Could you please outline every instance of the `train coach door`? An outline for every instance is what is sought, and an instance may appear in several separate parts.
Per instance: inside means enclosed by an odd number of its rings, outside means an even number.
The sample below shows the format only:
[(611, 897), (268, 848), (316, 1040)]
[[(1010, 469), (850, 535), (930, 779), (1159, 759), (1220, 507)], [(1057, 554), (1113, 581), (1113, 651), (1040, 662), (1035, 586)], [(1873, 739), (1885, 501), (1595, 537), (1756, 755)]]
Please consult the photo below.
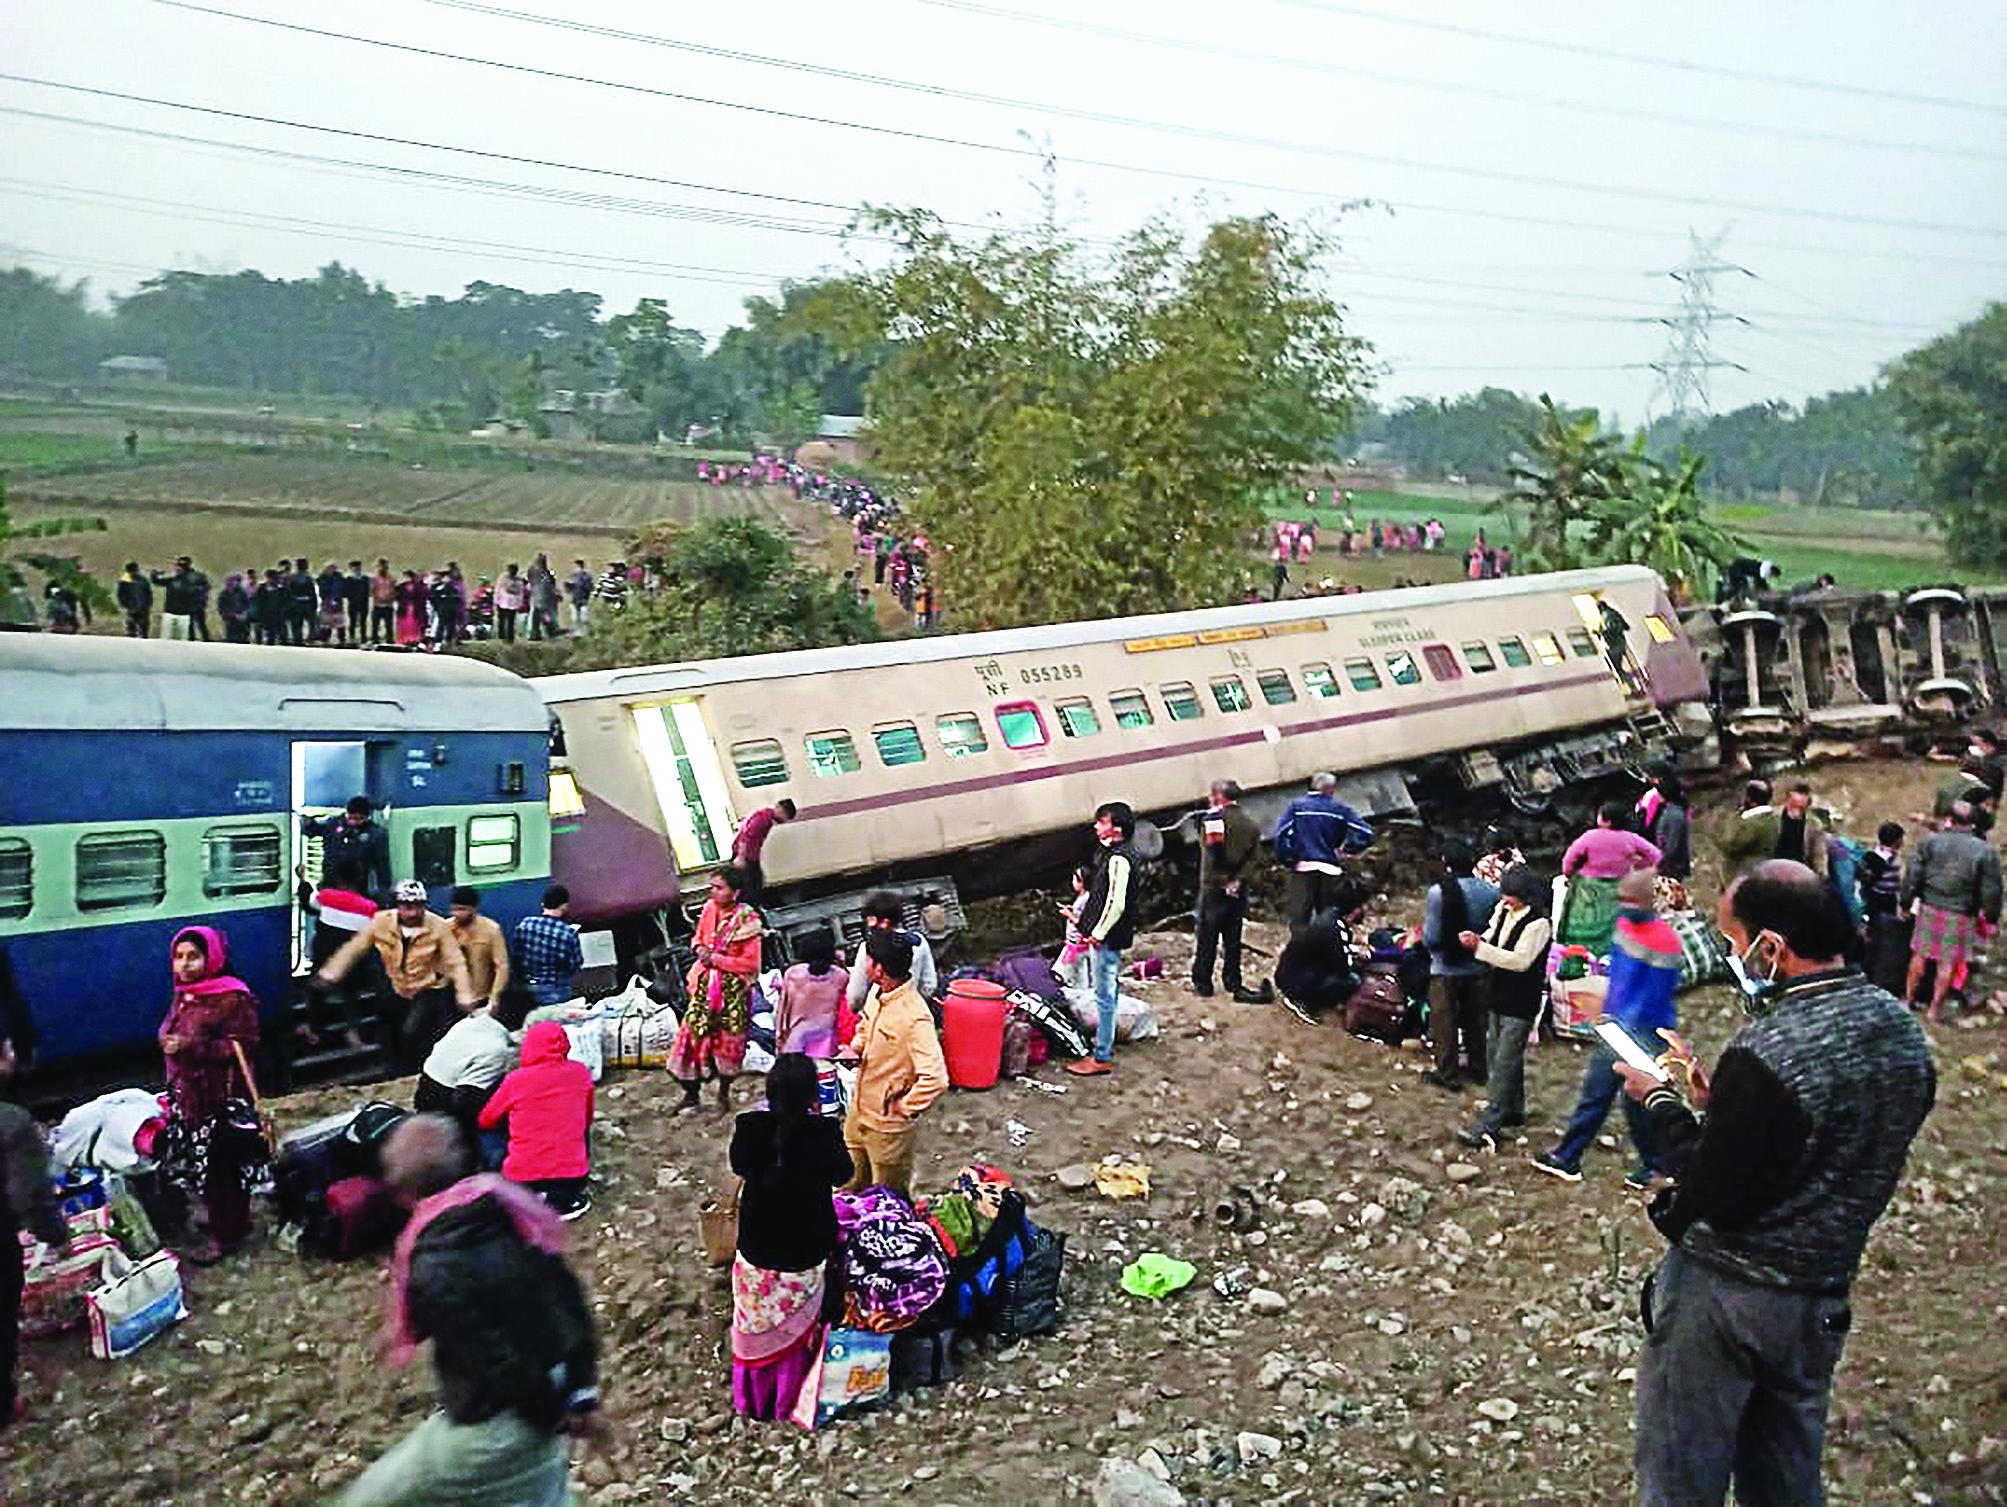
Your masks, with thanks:
[[(360, 741), (346, 742), (294, 742), (291, 747), (291, 807), (295, 862), (309, 886), (318, 887), (322, 879), (322, 839), (306, 837), (301, 826), (303, 818), (322, 818), (342, 812), (351, 797), (369, 791), (367, 776), (367, 745)], [(312, 913), (302, 904), (298, 882), (291, 883), (291, 962), (294, 973), (300, 971), (310, 956)]]
[(679, 872), (716, 867), (729, 861), (737, 822), (725, 784), (717, 752), (697, 699), (631, 708), (640, 747)]

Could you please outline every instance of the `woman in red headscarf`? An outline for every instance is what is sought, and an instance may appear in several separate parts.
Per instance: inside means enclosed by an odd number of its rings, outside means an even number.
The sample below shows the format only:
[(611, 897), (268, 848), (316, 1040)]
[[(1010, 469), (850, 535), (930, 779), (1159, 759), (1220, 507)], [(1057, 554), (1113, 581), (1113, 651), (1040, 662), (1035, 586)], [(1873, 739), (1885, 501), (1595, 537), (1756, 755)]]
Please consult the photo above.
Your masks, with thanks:
[(220, 929), (192, 925), (175, 934), (171, 951), (174, 991), (170, 1009), (157, 1034), (164, 1058), (170, 1112), (164, 1162), (171, 1177), (204, 1205), (208, 1242), (188, 1257), (200, 1265), (219, 1258), (242, 1243), (249, 1229), (249, 1191), (263, 1172), (262, 1138), (238, 1056), (240, 1046), (246, 1058), (257, 1049), (259, 1030), (258, 1003), (246, 985), (227, 971), (227, 941)]

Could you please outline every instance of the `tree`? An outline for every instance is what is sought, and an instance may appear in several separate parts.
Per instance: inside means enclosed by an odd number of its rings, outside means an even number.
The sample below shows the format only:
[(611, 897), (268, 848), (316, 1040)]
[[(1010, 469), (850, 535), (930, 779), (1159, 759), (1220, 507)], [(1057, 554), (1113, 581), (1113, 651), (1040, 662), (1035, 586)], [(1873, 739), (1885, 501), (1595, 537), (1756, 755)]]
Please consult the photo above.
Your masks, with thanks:
[(1626, 563), (1649, 565), (1667, 582), (1676, 601), (1692, 601), (1705, 589), (1714, 571), (1749, 550), (1745, 542), (1706, 518), (1698, 483), (1706, 461), (1684, 450), (1675, 466), (1667, 467), (1643, 452), (1641, 435), (1639, 445), (1622, 458), (1623, 482), (1620, 494), (1591, 504), (1584, 548), (1589, 562), (1599, 564)]
[(1507, 390), (1493, 387), (1452, 399), (1409, 398), (1386, 417), (1384, 441), (1391, 456), (1422, 477), (1438, 479), (1454, 474), (1471, 480), (1492, 481), (1504, 476), (1521, 436), (1538, 424), (1541, 414), (1536, 402)]
[(1321, 290), (1318, 268), (1330, 238), (1268, 217), (1220, 220), (1192, 243), (1165, 222), (1151, 222), (1119, 242), (1104, 272), (1052, 226), (960, 243), (925, 211), (874, 211), (866, 220), (898, 246), (887, 271), (824, 288), (819, 313), (850, 349), (884, 353), (867, 389), (868, 433), (916, 528), (928, 537), (944, 598), (965, 624), (1001, 626), (1213, 605), (1237, 593), (1246, 578), (1245, 537), (1262, 522), (1261, 497), (1329, 454), (1364, 386), (1365, 344), (1345, 332), (1339, 307)]
[(1885, 374), (1906, 428), (1920, 447), (1920, 467), (1931, 503), (1945, 522), (1948, 550), (1955, 563), (1992, 567), (2007, 565), (2007, 302), (1995, 303), (1974, 320), (1896, 361)]
[(22, 543), (104, 530), (108, 527), (102, 518), (70, 517), (46, 519), (31, 523), (13, 520), (9, 504), (6, 472), (0, 472), (0, 628), (32, 628), (37, 620), (32, 578), (67, 586), (95, 610), (109, 610), (113, 604), (109, 592), (86, 573), (77, 557), (54, 555), (41, 550), (18, 548)]
[(86, 284), (80, 281), (65, 287), (59, 280), (20, 266), (0, 272), (0, 370), (69, 380), (86, 373), (94, 362), (109, 353), (110, 321), (88, 309)]
[(1494, 506), (1510, 520), (1516, 508), (1524, 515), (1518, 529), (1524, 557), (1534, 568), (1548, 570), (1572, 569), (1589, 562), (1583, 529), (1597, 514), (1597, 509), (1623, 493), (1628, 481), (1623, 447), (1617, 437), (1603, 432), (1595, 409), (1571, 413), (1556, 406), (1547, 394), (1540, 395), (1537, 421), (1523, 436), (1527, 453), (1514, 457), (1506, 470), (1512, 485)]

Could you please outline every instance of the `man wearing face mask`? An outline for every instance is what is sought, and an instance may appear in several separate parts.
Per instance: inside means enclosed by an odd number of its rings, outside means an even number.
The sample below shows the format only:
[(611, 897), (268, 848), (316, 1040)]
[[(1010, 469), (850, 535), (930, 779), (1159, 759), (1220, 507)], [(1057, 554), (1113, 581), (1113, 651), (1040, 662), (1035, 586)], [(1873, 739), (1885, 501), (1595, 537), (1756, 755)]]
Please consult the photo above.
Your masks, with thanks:
[(1842, 901), (1803, 864), (1772, 860), (1732, 882), (1716, 916), (1744, 990), (1760, 1013), (1732, 1039), (1710, 1076), (1672, 1033), (1666, 1062), (1687, 1079), (1687, 1102), (1672, 1084), (1620, 1063), (1625, 1092), (1649, 1114), (1664, 1164), (1677, 1181), (1653, 1201), (1650, 1217), (1673, 1246), (1645, 1288), (1641, 1306), (1647, 1333), (1636, 1382), (1637, 1501), (1650, 1507), (1721, 1503), (1732, 1481), (1737, 1501), (1754, 1507), (1822, 1501), (1820, 1460), (1832, 1378), (1851, 1319), (1848, 1294), (1870, 1231), (1891, 1197), (1909, 1148), (1934, 1101), (1935, 1075), (1921, 1030), (1897, 1000), (1841, 961), (1851, 924)]

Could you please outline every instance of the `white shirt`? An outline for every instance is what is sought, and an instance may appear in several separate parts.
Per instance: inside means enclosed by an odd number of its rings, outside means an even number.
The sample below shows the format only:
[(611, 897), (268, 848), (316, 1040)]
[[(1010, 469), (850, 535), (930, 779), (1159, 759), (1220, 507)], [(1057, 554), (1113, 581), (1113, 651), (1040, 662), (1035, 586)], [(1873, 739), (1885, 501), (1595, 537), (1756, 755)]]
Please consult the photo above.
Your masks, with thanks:
[(492, 1088), (517, 1064), (517, 1049), (509, 1032), (483, 1008), (452, 1025), (423, 1062), (422, 1074), (447, 1089), (463, 1087)]
[[(939, 981), (937, 966), (929, 943), (924, 936), (919, 936), (913, 953), (912, 980), (923, 999), (932, 1000), (938, 996)], [(861, 1010), (871, 988), (868, 972), (868, 956), (865, 942), (861, 941), (849, 977), (846, 998), (853, 1011)]]

